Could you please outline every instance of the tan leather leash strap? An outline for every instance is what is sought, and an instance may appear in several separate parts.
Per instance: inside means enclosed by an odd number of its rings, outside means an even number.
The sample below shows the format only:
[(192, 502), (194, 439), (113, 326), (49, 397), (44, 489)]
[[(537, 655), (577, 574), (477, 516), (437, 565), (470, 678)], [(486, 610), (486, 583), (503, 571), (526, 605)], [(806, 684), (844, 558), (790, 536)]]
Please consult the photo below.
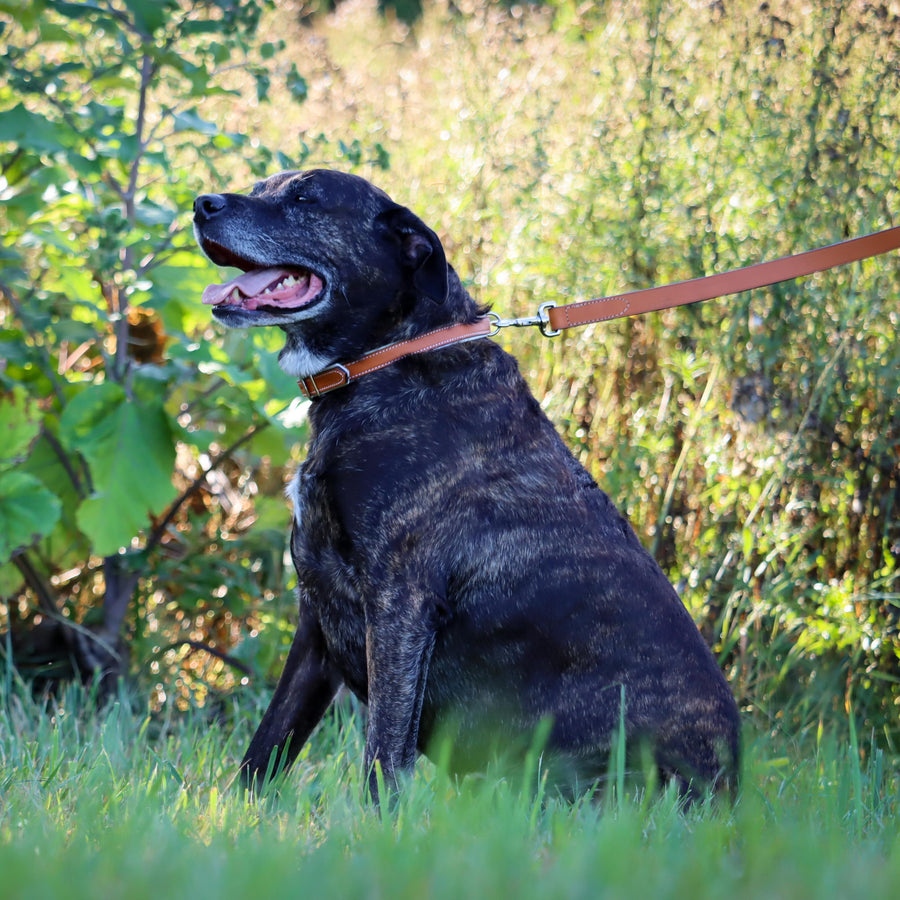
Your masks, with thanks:
[(667, 285), (551, 308), (548, 313), (549, 330), (554, 331), (620, 317), (636, 315), (729, 295), (794, 279), (881, 254), (900, 248), (900, 226), (798, 254), (721, 273)]
[(431, 331), (417, 338), (392, 344), (367, 354), (355, 362), (335, 365), (299, 381), (298, 385), (305, 397), (313, 399), (407, 356), (470, 340), (494, 335), (503, 327), (536, 325), (547, 336), (557, 335), (564, 329), (678, 306), (733, 294), (790, 280), (882, 254), (900, 248), (900, 226), (802, 253), (725, 272), (662, 286), (560, 306), (552, 302), (543, 303), (535, 316), (505, 320), (493, 313), (468, 324), (455, 324)]

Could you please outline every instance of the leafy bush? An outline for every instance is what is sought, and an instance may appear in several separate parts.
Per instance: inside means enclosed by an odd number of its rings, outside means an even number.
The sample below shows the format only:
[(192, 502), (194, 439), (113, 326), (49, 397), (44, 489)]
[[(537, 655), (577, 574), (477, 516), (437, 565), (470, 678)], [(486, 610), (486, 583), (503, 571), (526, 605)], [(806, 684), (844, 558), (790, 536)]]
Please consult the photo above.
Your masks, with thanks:
[[(192, 243), (189, 214), (194, 196), (222, 184), (222, 170), (241, 178), (300, 163), (204, 119), (201, 107), (212, 100), (265, 103), (272, 83), (284, 81), (286, 97), (302, 101), (306, 87), (294, 64), (278, 63), (283, 43), (257, 44), (254, 37), (266, 0), (75, 2), (2, 3), (6, 46), (0, 69), (0, 193), (3, 197), (0, 290), (0, 422), (9, 438), (0, 452), (0, 586), (11, 625), (11, 645), (20, 665), (46, 675), (48, 663), (72, 664), (80, 675), (125, 673), (128, 647), (154, 669), (210, 641), (213, 650), (234, 644), (246, 616), (283, 587), (283, 505), (277, 497), (257, 498), (259, 481), (280, 476), (263, 468), (263, 454), (285, 458), (302, 434), (296, 430), (295, 387), (273, 364), (273, 336), (257, 333), (213, 341), (207, 314), (198, 303), (203, 286), (217, 276)], [(184, 664), (203, 670), (209, 658)]]

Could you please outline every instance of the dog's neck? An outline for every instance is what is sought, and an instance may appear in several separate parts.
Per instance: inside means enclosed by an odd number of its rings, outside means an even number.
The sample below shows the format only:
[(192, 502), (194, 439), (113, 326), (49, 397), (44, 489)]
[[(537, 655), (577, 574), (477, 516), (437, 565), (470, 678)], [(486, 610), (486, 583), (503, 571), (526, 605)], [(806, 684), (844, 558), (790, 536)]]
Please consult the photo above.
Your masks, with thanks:
[(321, 372), (335, 361), (312, 351), (288, 331), (284, 348), (279, 352), (278, 359), (280, 368), (288, 375), (298, 380)]

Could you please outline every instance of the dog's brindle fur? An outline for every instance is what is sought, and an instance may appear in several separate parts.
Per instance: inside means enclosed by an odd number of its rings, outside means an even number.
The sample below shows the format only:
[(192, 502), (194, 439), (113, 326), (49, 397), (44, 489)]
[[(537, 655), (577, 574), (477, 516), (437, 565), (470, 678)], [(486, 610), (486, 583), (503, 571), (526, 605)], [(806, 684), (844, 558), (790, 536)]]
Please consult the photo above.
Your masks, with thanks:
[[(482, 768), (496, 750), (524, 750), (541, 725), (549, 729), (545, 754), (560, 781), (576, 789), (604, 776), (622, 714), (629, 742), (650, 745), (660, 771), (685, 787), (733, 785), (738, 756), (739, 712), (724, 677), (675, 591), (621, 514), (570, 453), (522, 379), (515, 361), (490, 339), (480, 339), (403, 359), (311, 403), (312, 437), (307, 458), (289, 490), (295, 506), (291, 548), (299, 583), (300, 622), (278, 687), (241, 765), (248, 785), (263, 778), (275, 753), (283, 767), (293, 761), (343, 683), (368, 706), (365, 758), (369, 789), (376, 798), (376, 761), (388, 786), (445, 737), (453, 771)], [(471, 321), (483, 313), (447, 263), (440, 241), (418, 218), (360, 177), (319, 170), (276, 175), (257, 185), (249, 195), (219, 194), (197, 198), (194, 219), (198, 241), (214, 262), (242, 267), (299, 266), (313, 270), (325, 283), (321, 296), (302, 309), (215, 307), (215, 316), (228, 326), (279, 325), (287, 335), (280, 365), (297, 378), (448, 323)]]

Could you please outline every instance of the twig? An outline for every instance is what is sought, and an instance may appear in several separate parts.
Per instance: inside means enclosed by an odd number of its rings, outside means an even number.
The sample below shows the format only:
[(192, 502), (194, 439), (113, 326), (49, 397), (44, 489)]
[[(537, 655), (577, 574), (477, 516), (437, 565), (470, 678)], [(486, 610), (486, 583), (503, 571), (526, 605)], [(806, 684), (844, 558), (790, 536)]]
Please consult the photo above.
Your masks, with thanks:
[(93, 490), (90, 473), (86, 465), (84, 467), (85, 477), (87, 481), (87, 488), (83, 485), (67, 453), (54, 434), (45, 427), (42, 430), (42, 435), (54, 452), (80, 498), (83, 498), (91, 494)]
[(46, 582), (32, 564), (26, 553), (22, 551), (12, 556), (12, 562), (21, 573), (26, 583), (32, 590), (37, 598), (38, 605), (42, 612), (52, 618), (56, 619), (60, 618), (59, 610), (52, 592)]
[(180, 415), (190, 414), (199, 404), (203, 400), (213, 394), (228, 383), (223, 377), (217, 377), (210, 385), (199, 394), (189, 403), (185, 407), (181, 412)]
[(160, 652), (162, 653), (185, 646), (189, 647), (193, 650), (203, 651), (222, 661), (241, 672), (248, 677), (252, 675), (252, 671), (250, 667), (224, 652), (198, 641), (186, 639), (184, 640), (175, 642), (162, 648)]
[(237, 449), (270, 424), (267, 420), (254, 426), (219, 454), (194, 480), (172, 505), (163, 520), (154, 530), (148, 539), (145, 549), (147, 553), (155, 548), (162, 539), (168, 527), (174, 519), (180, 509), (201, 487), (210, 473), (220, 466), (223, 461), (231, 456)]

